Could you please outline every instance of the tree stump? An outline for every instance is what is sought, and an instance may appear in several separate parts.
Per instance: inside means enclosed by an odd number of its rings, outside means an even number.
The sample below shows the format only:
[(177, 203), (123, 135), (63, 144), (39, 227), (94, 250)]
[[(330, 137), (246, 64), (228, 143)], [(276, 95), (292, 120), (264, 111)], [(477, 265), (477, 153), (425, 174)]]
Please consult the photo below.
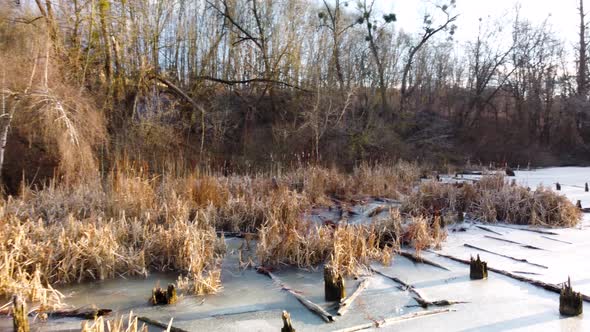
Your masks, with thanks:
[(470, 279), (474, 280), (478, 280), (485, 279), (488, 277), (487, 263), (482, 261), (478, 255), (476, 260), (474, 260), (472, 256), (470, 262)]
[(589, 192), (589, 187), (588, 183), (585, 183), (585, 192)]
[(577, 200), (576, 207), (581, 210), (583, 209), (582, 207), (581, 200)]
[(583, 313), (583, 299), (580, 293), (574, 292), (571, 286), (571, 281), (568, 276), (568, 281), (564, 285), (561, 291), (560, 296), (560, 305), (559, 310), (561, 315), (568, 316), (577, 316)]
[(176, 290), (174, 284), (169, 284), (166, 290), (159, 287), (153, 288), (152, 295), (149, 302), (153, 305), (162, 305), (175, 304), (178, 298)]
[(26, 304), (25, 303), (20, 296), (16, 295), (13, 298), (13, 328), (14, 332), (30, 332), (29, 324), (27, 316)]
[(336, 271), (334, 271), (330, 266), (325, 266), (324, 269), (325, 293), (325, 301), (340, 301), (346, 297), (346, 293), (343, 279), (341, 275)]
[(559, 182), (557, 182), (556, 185), (556, 189), (557, 191), (561, 191), (561, 186)]
[(510, 177), (514, 177), (515, 176), (515, 172), (509, 167), (506, 167), (505, 171), (506, 175)]
[(294, 332), (297, 331), (293, 328), (290, 315), (287, 311), (282, 311), (282, 318), (284, 326), (281, 328), (281, 332)]

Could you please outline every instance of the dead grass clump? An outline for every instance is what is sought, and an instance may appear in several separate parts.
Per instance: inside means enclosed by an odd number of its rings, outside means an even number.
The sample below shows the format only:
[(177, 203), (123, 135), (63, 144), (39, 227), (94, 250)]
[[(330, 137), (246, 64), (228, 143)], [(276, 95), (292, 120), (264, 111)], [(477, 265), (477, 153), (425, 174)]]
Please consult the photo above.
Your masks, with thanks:
[(518, 185), (511, 185), (500, 175), (483, 176), (480, 181), (473, 185), (465, 184), (453, 185), (434, 182), (425, 182), (416, 190), (404, 200), (402, 208), (404, 212), (414, 216), (434, 216), (444, 214), (449, 212), (458, 213), (466, 212), (469, 217), (482, 222), (504, 222), (513, 224), (530, 225), (549, 227), (573, 227), (581, 220), (581, 212), (566, 197), (545, 188), (541, 187), (533, 191)]
[(427, 219), (423, 217), (412, 217), (404, 235), (405, 242), (407, 242), (413, 246), (419, 256), (421, 251), (432, 246), (435, 241), (430, 231)]
[(85, 321), (82, 324), (81, 332), (148, 332), (148, 327), (144, 324), (139, 325), (138, 318), (131, 311), (127, 317), (123, 316), (110, 320), (108, 320), (101, 316), (96, 318), (93, 322)]

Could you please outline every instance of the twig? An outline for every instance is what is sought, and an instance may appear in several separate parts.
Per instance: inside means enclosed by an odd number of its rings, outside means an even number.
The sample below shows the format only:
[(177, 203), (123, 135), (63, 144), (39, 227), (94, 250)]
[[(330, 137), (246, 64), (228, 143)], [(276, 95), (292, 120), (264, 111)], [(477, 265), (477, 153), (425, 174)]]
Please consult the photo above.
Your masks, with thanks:
[(348, 297), (342, 301), (341, 300), (337, 314), (340, 316), (344, 315), (348, 310), (353, 301), (358, 297), (363, 290), (367, 288), (369, 282), (369, 278), (364, 278), (360, 283), (355, 291)]
[(492, 254), (502, 257), (510, 259), (516, 261), (532, 265), (538, 267), (546, 269), (548, 269), (548, 267), (540, 264), (532, 263), (525, 259), (516, 258), (514, 257), (498, 253), (485, 249), (465, 243), (464, 245), (465, 247), (474, 249)]
[(515, 230), (525, 231), (532, 232), (549, 235), (561, 235), (559, 234), (554, 232), (541, 230), (535, 229), (525, 228), (521, 228), (513, 227), (505, 225), (500, 225), (498, 224), (493, 226), (497, 227), (501, 227), (510, 229)]
[(485, 235), (484, 237), (496, 240), (505, 242), (519, 245), (525, 248), (537, 250), (547, 250), (545, 249), (530, 245), (528, 245), (514, 241), (509, 240), (505, 239), (499, 238), (492, 236)]
[(439, 264), (423, 258), (416, 255), (412, 253), (404, 251), (400, 251), (399, 254), (415, 262), (429, 265), (443, 269), (444, 270), (449, 271), (451, 270)]
[(136, 316), (138, 320), (148, 324), (154, 326), (164, 329), (167, 331), (174, 332), (189, 332), (186, 330), (174, 327), (169, 324), (165, 324), (147, 317), (141, 316)]
[(352, 332), (370, 329), (381, 327), (383, 327), (403, 321), (411, 320), (423, 317), (431, 316), (444, 313), (453, 312), (456, 310), (448, 309), (436, 309), (438, 310), (425, 311), (417, 312), (391, 318), (387, 318), (380, 322), (368, 323), (347, 328), (338, 330), (335, 332)]
[(500, 233), (492, 230), (486, 227), (478, 225), (476, 225), (476, 227), (485, 231), (498, 235), (502, 236), (504, 235)]
[(574, 244), (571, 242), (565, 241), (557, 239), (551, 238), (547, 236), (540, 236), (543, 238), (558, 242), (569, 244)]

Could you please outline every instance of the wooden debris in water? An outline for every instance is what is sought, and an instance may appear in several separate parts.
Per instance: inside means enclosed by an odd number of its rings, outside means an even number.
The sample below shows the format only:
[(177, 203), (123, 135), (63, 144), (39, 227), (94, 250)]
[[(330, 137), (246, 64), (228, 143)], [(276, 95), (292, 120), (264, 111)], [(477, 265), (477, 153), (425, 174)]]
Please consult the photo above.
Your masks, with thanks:
[[(532, 279), (512, 273), (508, 271), (498, 269), (491, 267), (487, 267), (491, 271), (512, 278), (519, 281), (525, 282), (552, 292), (560, 294), (562, 289), (562, 287), (558, 285), (543, 282), (538, 280)], [(470, 261), (466, 260), (456, 257), (439, 253), (434, 253), (441, 257), (444, 257), (452, 260), (458, 262), (465, 264), (470, 265)], [(590, 303), (590, 296), (584, 294), (580, 294), (584, 301)]]
[(13, 328), (14, 332), (28, 332), (30, 331), (27, 313), (26, 305), (23, 299), (18, 295), (13, 296)]
[(485, 235), (484, 237), (487, 238), (508, 243), (516, 244), (528, 249), (539, 250), (547, 250), (542, 248), (530, 245), (525, 244), (518, 242), (505, 239), (492, 236)]
[(417, 263), (420, 263), (432, 266), (448, 271), (450, 271), (451, 270), (442, 265), (432, 261), (419, 256), (410, 252), (404, 251), (400, 251), (399, 254), (404, 257), (409, 259)]
[(471, 256), (470, 263), (470, 279), (474, 280), (478, 280), (485, 279), (488, 277), (487, 263), (482, 261), (481, 260), (479, 255), (477, 255), (477, 259), (475, 260)]
[(396, 317), (388, 318), (378, 321), (373, 322), (338, 330), (335, 332), (352, 332), (371, 329), (383, 327), (394, 324), (399, 322), (411, 320), (419, 318), (424, 317), (450, 312), (454, 312), (456, 310), (446, 309), (436, 309), (438, 310), (424, 311), (416, 312)]
[(293, 328), (290, 315), (287, 311), (282, 311), (283, 328), (282, 326), (281, 331), (282, 332), (294, 332), (297, 331)]
[(516, 258), (511, 256), (498, 253), (479, 247), (465, 243), (464, 245), (465, 247), (485, 252), (512, 260), (524, 263), (538, 267), (546, 269), (548, 269), (548, 267), (543, 265), (529, 262), (527, 259)]
[(169, 284), (166, 290), (159, 287), (154, 288), (152, 292), (152, 296), (150, 299), (150, 303), (153, 305), (162, 305), (175, 304), (178, 298), (175, 286), (173, 284)]
[(457, 304), (468, 303), (461, 301), (454, 301), (444, 300), (430, 301), (426, 300), (416, 288), (412, 285), (407, 283), (396, 277), (390, 276), (382, 272), (375, 269), (371, 268), (371, 271), (391, 280), (401, 285), (400, 290), (408, 290), (412, 294), (412, 298), (419, 304), (419, 306), (425, 309), (431, 306), (448, 306)]
[(270, 278), (284, 290), (291, 294), (293, 296), (309, 310), (314, 313), (320, 317), (325, 321), (329, 323), (335, 321), (335, 318), (323, 308), (309, 300), (296, 291), (291, 288), (283, 282), (280, 279), (267, 269), (263, 267), (258, 267), (256, 271), (267, 276)]
[(571, 286), (571, 281), (568, 276), (568, 281), (564, 284), (560, 294), (560, 303), (559, 310), (561, 315), (568, 316), (577, 316), (583, 313), (583, 300), (582, 295), (578, 292), (574, 291)]
[(337, 313), (340, 316), (344, 315), (348, 310), (350, 307), (352, 303), (360, 294), (363, 290), (367, 288), (369, 282), (369, 278), (364, 278), (360, 283), (355, 291), (347, 298), (341, 301)]
[(169, 324), (165, 324), (147, 317), (141, 316), (136, 316), (137, 320), (141, 321), (147, 324), (160, 328), (164, 329), (165, 331), (174, 332), (189, 332), (185, 330), (171, 326), (172, 322), (171, 320)]
[(504, 235), (500, 233), (492, 230), (486, 227), (480, 225), (476, 225), (476, 227), (482, 230), (498, 235), (502, 236)]
[(342, 275), (336, 270), (330, 266), (326, 265), (324, 268), (325, 297), (325, 301), (339, 301), (343, 300), (346, 296), (346, 292)]

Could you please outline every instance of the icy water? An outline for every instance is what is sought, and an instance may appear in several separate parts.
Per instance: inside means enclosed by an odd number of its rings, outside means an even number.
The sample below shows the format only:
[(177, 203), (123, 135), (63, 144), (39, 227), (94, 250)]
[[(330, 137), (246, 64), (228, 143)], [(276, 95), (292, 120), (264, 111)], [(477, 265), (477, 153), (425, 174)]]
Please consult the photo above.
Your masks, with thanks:
[[(93, 304), (99, 307), (115, 309), (115, 314), (125, 314), (132, 310), (136, 314), (167, 323), (173, 317), (173, 326), (190, 331), (279, 331), (282, 326), (281, 310), (289, 310), (296, 331), (333, 331), (424, 310), (418, 307), (408, 291), (401, 290), (395, 282), (378, 274), (371, 275), (368, 287), (355, 301), (347, 314), (328, 324), (302, 306), (295, 298), (265, 276), (250, 270), (239, 270), (237, 260), (237, 248), (242, 244), (240, 239), (228, 239), (229, 251), (223, 266), (222, 280), (224, 288), (220, 294), (203, 297), (183, 296), (176, 305), (157, 307), (147, 306), (147, 299), (153, 286), (158, 282), (163, 285), (174, 281), (176, 275), (154, 274), (147, 279), (119, 280), (70, 286), (61, 290), (68, 295), (67, 303), (76, 307)], [(397, 256), (388, 268), (375, 263), (373, 268), (411, 284), (428, 300), (447, 300), (468, 302), (450, 307), (453, 312), (401, 322), (378, 330), (424, 331), (590, 331), (590, 306), (585, 304), (585, 315), (571, 318), (560, 317), (558, 294), (491, 272), (487, 280), (470, 281), (468, 266), (439, 256), (434, 251), (423, 253), (424, 257), (445, 266), (449, 271), (427, 265), (414, 263), (406, 258)], [(580, 226), (574, 229), (551, 229), (556, 235), (534, 233), (516, 227), (508, 228), (497, 225), (484, 225), (492, 232), (481, 229), (472, 223), (450, 226), (455, 229), (464, 228), (466, 231), (449, 232), (449, 236), (439, 253), (466, 259), (478, 253), (491, 267), (518, 273), (529, 278), (556, 284), (564, 282), (570, 276), (575, 290), (590, 296), (590, 215), (586, 214)], [(555, 189), (555, 182), (562, 184), (562, 192), (573, 201), (582, 200), (584, 207), (590, 207), (590, 194), (584, 192), (584, 182), (590, 182), (590, 168), (551, 168), (538, 170), (517, 172), (517, 182), (532, 187), (542, 184)], [(317, 271), (286, 268), (275, 273), (281, 280), (330, 312), (335, 314), (336, 308), (323, 300), (323, 279), (320, 266)], [(79, 331), (82, 321), (75, 319), (61, 319), (33, 323), (34, 331)], [(377, 206), (395, 204), (371, 201), (365, 208), (354, 207), (358, 212), (351, 222), (357, 222)], [(519, 258), (526, 258), (532, 265), (467, 247), (464, 244), (474, 245), (483, 249)], [(11, 321), (0, 318), (0, 330), (11, 331)], [(512, 241), (544, 249), (537, 250), (498, 240), (491, 237)], [(349, 295), (360, 281), (349, 279), (346, 283)], [(329, 212), (318, 221), (334, 218)]]

